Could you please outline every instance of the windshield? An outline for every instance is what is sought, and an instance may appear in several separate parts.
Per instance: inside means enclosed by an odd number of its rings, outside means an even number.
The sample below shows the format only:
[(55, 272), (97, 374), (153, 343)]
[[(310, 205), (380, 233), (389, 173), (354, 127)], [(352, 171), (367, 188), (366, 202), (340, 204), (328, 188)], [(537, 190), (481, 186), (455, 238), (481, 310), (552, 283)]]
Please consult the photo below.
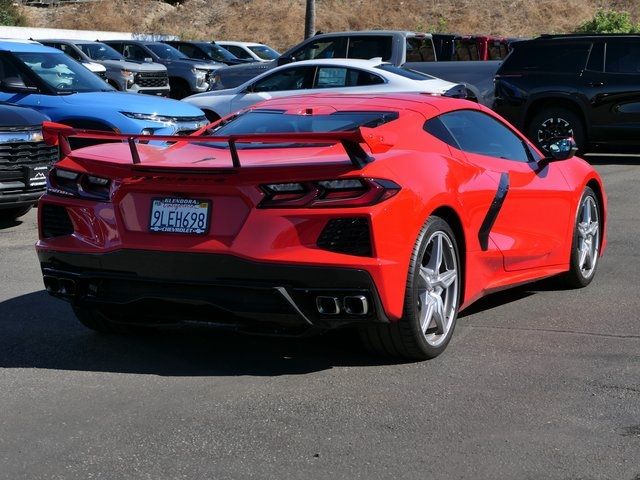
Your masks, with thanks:
[(265, 45), (260, 45), (256, 46), (248, 46), (248, 49), (252, 51), (256, 55), (260, 58), (264, 60), (272, 60), (277, 58), (281, 55), (278, 52)]
[(149, 49), (160, 58), (164, 60), (187, 59), (188, 57), (178, 50), (171, 46), (166, 44), (159, 44), (145, 44)]
[(218, 62), (221, 62), (237, 60), (237, 57), (230, 52), (223, 48), (215, 44), (204, 44), (200, 46), (206, 53), (209, 57)]
[(118, 52), (114, 49), (108, 45), (101, 43), (81, 43), (76, 45), (90, 58), (97, 61), (106, 60), (124, 60), (124, 57)]
[(398, 118), (398, 113), (393, 111), (347, 111), (321, 115), (309, 115), (287, 114), (282, 111), (253, 110), (237, 116), (218, 128), (213, 130), (213, 135), (225, 136), (258, 133), (301, 133), (346, 131), (353, 130), (361, 126), (373, 128)]
[(422, 81), (427, 80), (432, 80), (436, 78), (430, 75), (414, 70), (402, 67), (397, 67), (391, 64), (382, 64), (376, 67), (376, 68), (408, 78), (414, 80), (418, 80)]
[(46, 53), (17, 52), (13, 54), (20, 60), (44, 82), (58, 94), (82, 92), (113, 91), (114, 89), (107, 84), (99, 77), (80, 64), (63, 53)]

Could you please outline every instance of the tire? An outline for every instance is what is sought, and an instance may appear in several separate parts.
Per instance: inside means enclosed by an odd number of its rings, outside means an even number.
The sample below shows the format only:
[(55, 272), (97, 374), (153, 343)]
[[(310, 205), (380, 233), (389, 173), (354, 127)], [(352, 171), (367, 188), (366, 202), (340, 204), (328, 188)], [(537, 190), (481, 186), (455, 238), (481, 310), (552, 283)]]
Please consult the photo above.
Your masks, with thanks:
[(73, 306), (73, 312), (80, 323), (91, 330), (101, 333), (110, 334), (128, 334), (141, 333), (148, 330), (141, 326), (137, 325), (128, 325), (113, 320), (112, 316), (106, 312), (98, 308), (85, 307), (77, 306)]
[(572, 242), (569, 271), (560, 277), (564, 285), (571, 288), (583, 288), (590, 284), (595, 275), (599, 258), (601, 234), (600, 215), (600, 203), (598, 197), (591, 188), (586, 187), (581, 198), (577, 210)]
[[(455, 236), (449, 224), (440, 217), (431, 216), (424, 225), (414, 247), (406, 285), (403, 317), (396, 323), (371, 325), (360, 330), (360, 334), (366, 348), (374, 354), (418, 360), (430, 359), (440, 355), (446, 348), (454, 331), (460, 301), (461, 279), (459, 252)], [(440, 264), (437, 263), (436, 247), (441, 251)], [(428, 328), (424, 329), (421, 319), (425, 320), (428, 316), (429, 321), (425, 323)]]
[(564, 138), (569, 136), (573, 137), (580, 152), (584, 152), (587, 145), (587, 141), (585, 129), (583, 122), (579, 115), (568, 109), (560, 107), (546, 107), (535, 114), (529, 123), (527, 131), (528, 136), (544, 154), (548, 152), (548, 145), (555, 139)]
[(0, 210), (0, 219), (7, 220), (14, 220), (24, 215), (30, 211), (32, 207), (31, 205), (23, 207), (17, 207), (6, 209)]

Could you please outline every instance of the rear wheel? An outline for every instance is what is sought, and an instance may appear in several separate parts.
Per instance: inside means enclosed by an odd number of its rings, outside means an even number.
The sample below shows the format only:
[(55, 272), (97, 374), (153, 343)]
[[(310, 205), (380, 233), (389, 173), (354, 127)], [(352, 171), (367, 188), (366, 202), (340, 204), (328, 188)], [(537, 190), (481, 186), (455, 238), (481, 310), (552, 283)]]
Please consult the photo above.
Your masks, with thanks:
[(586, 136), (584, 127), (581, 118), (575, 113), (569, 109), (558, 107), (548, 107), (541, 110), (532, 117), (527, 132), (529, 137), (543, 152), (548, 153), (550, 144), (559, 139), (568, 137), (572, 137), (575, 141), (579, 151), (583, 152), (586, 147)]
[(30, 211), (32, 207), (31, 205), (23, 207), (18, 207), (6, 209), (0, 209), (0, 219), (7, 220), (13, 220), (18, 218), (24, 215)]
[(581, 198), (575, 223), (570, 262), (570, 269), (563, 277), (564, 283), (568, 286), (574, 288), (581, 288), (587, 286), (594, 278), (599, 258), (601, 233), (599, 200), (592, 188), (586, 187)]
[(408, 276), (405, 297), (405, 311), (400, 321), (392, 324), (370, 326), (361, 330), (361, 336), (366, 347), (374, 353), (422, 360), (436, 357), (444, 351), (452, 336), (456, 322), (461, 290), (459, 253), (455, 235), (446, 221), (436, 216), (431, 216), (423, 228), (414, 248)]

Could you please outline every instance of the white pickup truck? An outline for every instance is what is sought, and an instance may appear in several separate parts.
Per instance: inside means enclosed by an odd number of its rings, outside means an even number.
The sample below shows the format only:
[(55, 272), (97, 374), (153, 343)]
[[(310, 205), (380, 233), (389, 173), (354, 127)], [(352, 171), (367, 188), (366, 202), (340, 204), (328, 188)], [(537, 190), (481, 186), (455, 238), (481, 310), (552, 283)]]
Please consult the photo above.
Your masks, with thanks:
[(215, 90), (235, 87), (268, 70), (284, 64), (302, 60), (330, 58), (344, 58), (367, 59), (381, 57), (383, 61), (415, 70), (452, 82), (464, 84), (468, 91), (469, 97), (487, 106), (491, 106), (493, 102), (493, 79), (501, 61), (456, 61), (438, 62), (432, 37), (428, 34), (404, 31), (380, 31), (362, 31), (329, 33), (317, 35), (306, 40), (269, 62), (255, 63), (231, 66), (217, 70), (216, 75)]

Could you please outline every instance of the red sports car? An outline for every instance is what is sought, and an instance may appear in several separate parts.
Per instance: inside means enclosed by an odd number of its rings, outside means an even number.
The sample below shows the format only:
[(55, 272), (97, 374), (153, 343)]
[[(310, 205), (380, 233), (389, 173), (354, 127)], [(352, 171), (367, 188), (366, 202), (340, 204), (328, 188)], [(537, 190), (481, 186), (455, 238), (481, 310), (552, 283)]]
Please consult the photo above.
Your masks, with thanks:
[[(571, 139), (560, 139), (551, 146), (551, 157), (545, 157), (522, 135), (492, 111), (468, 101), (417, 94), (398, 94), (386, 96), (313, 95), (273, 100), (221, 120), (188, 137), (134, 136), (82, 131), (56, 124), (44, 125), (46, 141), (60, 146), (61, 158), (50, 173), (47, 194), (40, 200), (38, 254), (47, 291), (70, 302), (79, 321), (91, 329), (107, 332), (198, 323), (257, 333), (299, 334), (344, 326), (359, 326), (365, 344), (375, 352), (419, 359), (435, 357), (446, 348), (454, 329), (458, 312), (489, 292), (559, 274), (573, 288), (590, 284), (605, 246), (606, 198), (601, 178), (586, 162), (573, 156), (575, 145)], [(71, 151), (68, 136), (112, 141)]]

